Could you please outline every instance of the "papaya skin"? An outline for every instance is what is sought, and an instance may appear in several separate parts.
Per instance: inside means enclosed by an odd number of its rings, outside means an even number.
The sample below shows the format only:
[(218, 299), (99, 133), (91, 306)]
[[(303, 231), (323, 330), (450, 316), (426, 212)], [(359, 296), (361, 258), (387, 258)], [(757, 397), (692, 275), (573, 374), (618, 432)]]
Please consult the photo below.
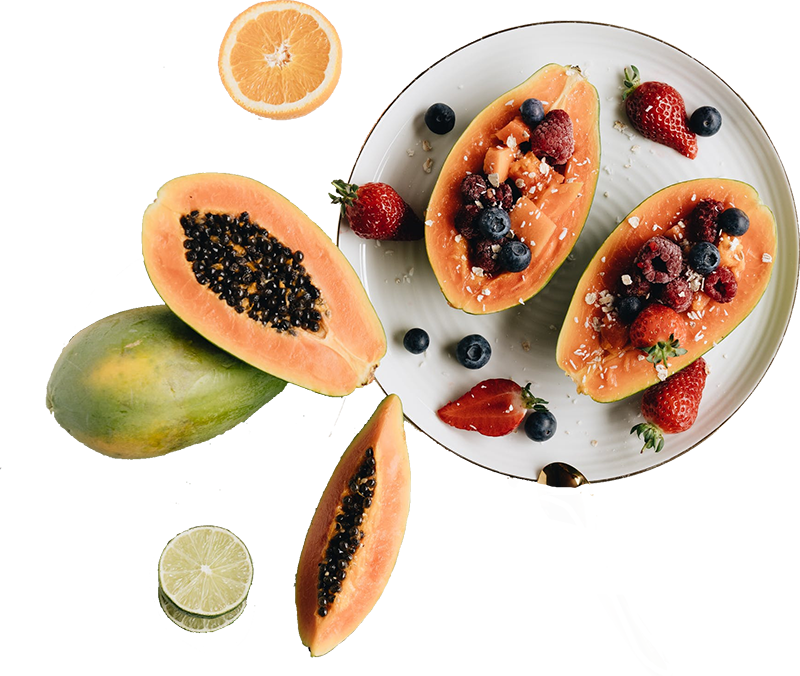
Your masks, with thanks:
[[(594, 197), (600, 166), (599, 98), (596, 90), (577, 68), (548, 63), (521, 84), (494, 100), (473, 119), (447, 156), (431, 195), (425, 216), (425, 238), (427, 254), (441, 291), (449, 305), (470, 314), (483, 315), (505, 310), (524, 302), (540, 292), (567, 258), (584, 226)], [(519, 107), (526, 98), (536, 98), (544, 102), (546, 111), (559, 108), (568, 111), (573, 122), (575, 153), (562, 169), (566, 184), (553, 186), (552, 191), (569, 191), (568, 185), (580, 185), (577, 195), (571, 193), (568, 206), (560, 205), (558, 215), (551, 218), (556, 227), (554, 237), (532, 246), (533, 262), (523, 273), (504, 273), (488, 278), (476, 275), (469, 262), (469, 243), (457, 233), (454, 222), (461, 205), (460, 183), (468, 173), (482, 173), (487, 149), (498, 143), (496, 134), (519, 116)], [(550, 218), (548, 207), (543, 204), (543, 216)]]
[[(231, 174), (201, 173), (172, 179), (158, 190), (157, 198), (144, 212), (142, 231), (143, 254), (146, 270), (157, 292), (172, 311), (208, 340), (249, 364), (299, 386), (330, 396), (343, 396), (372, 381), (375, 371), (387, 348), (384, 330), (360, 280), (349, 262), (328, 236), (295, 205), (277, 192), (255, 180)], [(191, 264), (185, 260), (184, 234), (179, 217), (194, 210), (237, 215), (247, 211), (251, 221), (266, 230), (293, 251), (303, 251), (303, 264), (316, 287), (321, 291), (323, 304), (322, 330), (316, 333), (302, 330), (281, 332), (236, 312), (207, 288), (196, 281)]]
[(559, 334), (556, 351), (556, 362), (575, 381), (578, 391), (600, 402), (616, 401), (634, 394), (660, 381), (659, 374), (641, 352), (630, 345), (610, 349), (601, 343), (602, 335), (592, 328), (593, 318), (601, 315), (599, 309), (586, 301), (586, 297), (599, 296), (606, 290), (614, 292), (613, 285), (627, 269), (641, 246), (656, 233), (670, 237), (677, 224), (685, 220), (698, 200), (712, 198), (745, 211), (750, 219), (750, 229), (738, 239), (742, 249), (737, 294), (730, 303), (719, 304), (702, 293), (695, 294), (696, 304), (683, 314), (689, 328), (689, 342), (681, 346), (687, 350), (685, 354), (671, 358), (665, 375), (673, 374), (691, 363), (711, 349), (731, 332), (752, 312), (767, 289), (776, 257), (777, 237), (775, 218), (753, 187), (741, 181), (716, 178), (701, 178), (682, 182), (666, 187), (647, 198), (622, 220), (597, 251), (578, 282)]
[[(295, 592), (299, 632), (303, 645), (307, 646), (312, 656), (319, 656), (329, 652), (351, 634), (367, 616), (380, 597), (394, 568), (405, 531), (410, 505), (410, 468), (404, 429), (404, 419), (400, 398), (389, 394), (379, 405), (362, 430), (357, 434), (340, 459), (323, 493), (308, 530), (298, 564)], [(373, 448), (376, 465), (376, 487), (372, 504), (365, 512), (363, 545), (356, 550), (341, 589), (324, 618), (317, 615), (317, 583), (320, 563), (333, 532), (340, 501), (350, 479), (361, 463), (367, 448)]]
[(285, 382), (244, 363), (213, 345), (183, 323), (165, 306), (152, 306), (125, 311), (100, 320), (75, 335), (64, 349), (56, 362), (47, 386), (47, 406), (61, 426), (76, 439), (99, 453), (116, 458), (137, 459), (158, 456), (208, 440), (244, 421), (285, 388)]

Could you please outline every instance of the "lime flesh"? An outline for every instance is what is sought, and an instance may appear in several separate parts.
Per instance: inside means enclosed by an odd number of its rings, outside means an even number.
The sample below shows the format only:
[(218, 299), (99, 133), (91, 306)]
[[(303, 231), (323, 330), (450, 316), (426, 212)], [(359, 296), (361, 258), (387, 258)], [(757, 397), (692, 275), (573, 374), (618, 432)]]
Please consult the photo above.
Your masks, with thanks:
[(228, 613), (239, 606), (247, 596), (253, 578), (253, 566), (248, 550), (240, 539), (228, 530), (214, 526), (199, 526), (183, 532), (170, 540), (161, 555), (158, 568), (159, 586), (167, 600), (186, 613), (208, 617), (216, 617)]

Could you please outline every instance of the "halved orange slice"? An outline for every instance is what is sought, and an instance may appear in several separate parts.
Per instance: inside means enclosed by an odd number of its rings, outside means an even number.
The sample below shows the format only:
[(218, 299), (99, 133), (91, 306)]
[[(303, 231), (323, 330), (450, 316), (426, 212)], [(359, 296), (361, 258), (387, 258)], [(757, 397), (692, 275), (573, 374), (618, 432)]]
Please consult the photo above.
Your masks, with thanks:
[(341, 69), (342, 52), (339, 37), (333, 25), (315, 8), (295, 0), (272, 0), (253, 5), (234, 19), (227, 31), (220, 48), (219, 69), (223, 84), (234, 101), (247, 110), (261, 116), (276, 119), (288, 119), (302, 116), (317, 108), (328, 99), (338, 82)]

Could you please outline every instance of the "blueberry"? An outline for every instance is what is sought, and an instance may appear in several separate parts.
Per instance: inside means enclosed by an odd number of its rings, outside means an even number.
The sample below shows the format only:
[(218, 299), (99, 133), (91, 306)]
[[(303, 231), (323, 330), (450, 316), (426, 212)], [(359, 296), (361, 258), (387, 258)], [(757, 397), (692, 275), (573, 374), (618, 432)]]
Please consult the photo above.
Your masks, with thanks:
[(424, 329), (418, 328), (412, 328), (404, 335), (403, 344), (406, 350), (413, 354), (418, 354), (422, 353), (428, 348), (430, 341), (428, 333)]
[(481, 210), (477, 218), (477, 225), (481, 233), (487, 238), (496, 240), (505, 236), (510, 231), (510, 218), (508, 213), (501, 208), (497, 207), (491, 207)]
[(479, 334), (472, 334), (463, 338), (458, 344), (456, 350), (456, 355), (459, 362), (468, 369), (479, 369), (487, 364), (491, 356), (491, 348), (487, 340)]
[(524, 429), (527, 436), (534, 441), (541, 442), (548, 440), (553, 436), (557, 427), (556, 417), (548, 410), (535, 410), (527, 416), (524, 425)]
[(698, 273), (705, 276), (716, 270), (720, 263), (720, 253), (716, 245), (705, 241), (701, 241), (694, 245), (688, 253), (687, 260), (690, 266)]
[(524, 243), (518, 240), (510, 240), (503, 244), (498, 255), (498, 261), (504, 269), (510, 272), (521, 272), (527, 268), (531, 261), (531, 252), (528, 246)]
[(428, 108), (424, 117), (425, 122), (430, 131), (436, 134), (441, 135), (447, 134), (454, 128), (455, 122), (455, 114), (452, 108), (443, 103), (435, 103)]
[(616, 305), (616, 309), (620, 320), (627, 324), (632, 322), (644, 308), (644, 301), (638, 296), (628, 296), (619, 299)]
[(535, 127), (543, 120), (545, 115), (542, 103), (539, 99), (532, 98), (524, 100), (520, 108), (520, 111), (523, 121), (531, 128)]
[(722, 231), (733, 236), (740, 236), (745, 234), (749, 228), (749, 218), (745, 212), (737, 208), (727, 208), (718, 216), (718, 223)]
[(720, 113), (716, 108), (709, 106), (703, 106), (694, 111), (691, 116), (689, 122), (689, 127), (696, 135), (707, 137), (716, 134), (720, 129), (722, 122), (722, 118)]

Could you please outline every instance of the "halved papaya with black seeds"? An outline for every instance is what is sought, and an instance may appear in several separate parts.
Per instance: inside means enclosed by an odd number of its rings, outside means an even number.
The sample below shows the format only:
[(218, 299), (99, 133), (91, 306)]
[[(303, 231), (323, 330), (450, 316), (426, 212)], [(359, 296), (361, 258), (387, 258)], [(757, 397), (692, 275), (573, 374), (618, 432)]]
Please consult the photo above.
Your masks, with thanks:
[[(776, 258), (777, 234), (774, 215), (752, 186), (741, 181), (721, 178), (700, 178), (677, 183), (654, 193), (634, 209), (610, 234), (588, 265), (577, 285), (559, 334), (556, 352), (557, 364), (576, 382), (577, 390), (601, 402), (616, 401), (643, 390), (685, 367), (710, 350), (741, 323), (757, 305), (767, 288)], [(680, 313), (686, 322), (688, 341), (678, 347), (686, 352), (670, 358), (667, 364), (654, 365), (642, 351), (632, 346), (627, 334), (628, 328), (616, 312), (617, 299), (627, 293), (623, 286), (632, 284), (631, 274), (637, 255), (652, 237), (664, 237), (678, 243), (685, 253), (694, 244), (690, 225), (692, 211), (703, 201), (713, 201), (721, 210), (734, 207), (743, 211), (749, 219), (749, 227), (743, 235), (734, 237), (721, 231), (717, 243), (721, 267), (729, 269), (736, 280), (736, 295), (723, 303), (706, 292), (703, 279), (684, 262), (682, 276), (693, 283), (691, 305)], [(643, 303), (659, 302), (658, 285), (654, 283), (643, 297)]]
[[(524, 302), (541, 291), (572, 250), (588, 216), (597, 184), (600, 160), (599, 99), (596, 90), (576, 67), (548, 64), (520, 85), (494, 100), (473, 119), (447, 156), (431, 195), (425, 215), (425, 240), (428, 257), (442, 292), (450, 305), (472, 314), (486, 314), (504, 310)], [(465, 208), (473, 209), (473, 203), (466, 203), (461, 190), (462, 181), (469, 174), (485, 174), (495, 189), (512, 189), (514, 201), (509, 212), (513, 236), (529, 245), (532, 260), (523, 272), (491, 271), (475, 260), (470, 244), (471, 240), (457, 224)], [(520, 107), (525, 99), (540, 99), (546, 112), (565, 110), (571, 122), (574, 147), (571, 157), (563, 164), (555, 165), (552, 158), (538, 156), (526, 147), (532, 132), (521, 119)]]
[(165, 184), (145, 212), (143, 222), (143, 252), (146, 269), (159, 295), (175, 314), (210, 341), (249, 364), (289, 382), (327, 395), (342, 396), (372, 381), (374, 371), (387, 348), (382, 325), (355, 271), (332, 240), (295, 205), (267, 186), (249, 178), (229, 174), (203, 173), (177, 178)]
[(314, 656), (323, 655), (334, 648), (357, 628), (378, 601), (394, 568), (404, 534), (410, 506), (410, 468), (405, 435), (401, 400), (395, 395), (389, 395), (379, 405), (367, 423), (347, 448), (336, 467), (323, 493), (308, 530), (299, 560), (296, 581), (296, 604), (300, 638)]

